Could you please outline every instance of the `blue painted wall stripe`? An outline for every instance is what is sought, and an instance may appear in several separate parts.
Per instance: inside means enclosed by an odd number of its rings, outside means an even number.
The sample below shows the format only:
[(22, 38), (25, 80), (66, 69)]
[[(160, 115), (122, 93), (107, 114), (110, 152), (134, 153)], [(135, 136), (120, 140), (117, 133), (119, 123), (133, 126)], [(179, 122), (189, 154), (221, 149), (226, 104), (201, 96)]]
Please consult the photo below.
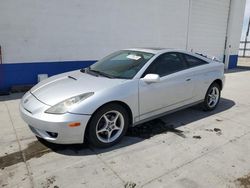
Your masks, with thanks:
[[(71, 61), (49, 62), (44, 62), (24, 63), (2, 64), (0, 64), (0, 91), (6, 91), (10, 90), (10, 87), (14, 85), (35, 84), (37, 83), (37, 75), (40, 74), (48, 74), (48, 76), (50, 76), (65, 72), (79, 69), (87, 67), (96, 62), (96, 61), (92, 60), (94, 61)], [(238, 55), (230, 55), (229, 57), (229, 61), (228, 68), (230, 69), (235, 68), (237, 67)]]
[(96, 62), (97, 61), (61, 61), (59, 62), (44, 62), (26, 63), (4, 64), (0, 64), (0, 91), (7, 91), (9, 90), (11, 86), (15, 85), (32, 84), (36, 84), (37, 82), (37, 75), (40, 74), (48, 74), (48, 76), (50, 76), (65, 72), (79, 69), (87, 67)]
[(228, 69), (236, 68), (237, 67), (238, 55), (230, 55), (229, 58)]

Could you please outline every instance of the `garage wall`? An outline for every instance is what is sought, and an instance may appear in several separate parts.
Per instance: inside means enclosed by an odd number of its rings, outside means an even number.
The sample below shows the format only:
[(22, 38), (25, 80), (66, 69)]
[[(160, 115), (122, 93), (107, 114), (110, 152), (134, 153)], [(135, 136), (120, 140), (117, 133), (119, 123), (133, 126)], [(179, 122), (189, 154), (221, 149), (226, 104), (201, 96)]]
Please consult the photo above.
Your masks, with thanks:
[(225, 52), (225, 64), (228, 69), (237, 67), (239, 45), (243, 24), (244, 13), (246, 2), (245, 0), (231, 0), (229, 15), (228, 20), (227, 36), (227, 40)]
[(221, 0), (217, 1), (205, 0), (192, 0), (191, 3), (190, 21), (189, 28), (188, 46), (188, 50), (192, 50), (196, 52), (198, 51), (202, 51), (202, 53), (212, 55), (217, 57), (223, 59), (225, 43), (226, 34), (227, 30), (227, 20), (229, 12), (230, 0)]
[(141, 0), (130, 0), (126, 1), (122, 0), (107, 0), (103, 1), (99, 0), (42, 0), (25, 0), (23, 1), (9, 0), (1, 2), (0, 11), (0, 22), (0, 43), (3, 49), (4, 63), (40, 62), (47, 61), (84, 60), (95, 60), (100, 58), (108, 53), (118, 49), (139, 46), (162, 46), (184, 48), (185, 44), (188, 9), (188, 0), (166, 0), (149, 1)]
[[(198, 52), (217, 56), (222, 59), (224, 56), (224, 50), (226, 33), (231, 33), (231, 38), (237, 38), (239, 34), (232, 31), (228, 32), (228, 17), (230, 10), (231, 1), (234, 1), (234, 12), (241, 23), (241, 18), (239, 12), (245, 0), (158, 0), (153, 1), (149, 0), (107, 0), (103, 1), (99, 0), (24, 0), (22, 1), (10, 0), (1, 1), (0, 10), (0, 44), (2, 48), (3, 63), (0, 67), (0, 90), (9, 89), (11, 85), (28, 84), (35, 84), (37, 81), (37, 74), (44, 74), (52, 75), (88, 66), (107, 54), (116, 50), (124, 48), (137, 47), (157, 47), (178, 48), (191, 50)], [(233, 21), (232, 28), (236, 24)], [(238, 43), (234, 39), (233, 43)]]

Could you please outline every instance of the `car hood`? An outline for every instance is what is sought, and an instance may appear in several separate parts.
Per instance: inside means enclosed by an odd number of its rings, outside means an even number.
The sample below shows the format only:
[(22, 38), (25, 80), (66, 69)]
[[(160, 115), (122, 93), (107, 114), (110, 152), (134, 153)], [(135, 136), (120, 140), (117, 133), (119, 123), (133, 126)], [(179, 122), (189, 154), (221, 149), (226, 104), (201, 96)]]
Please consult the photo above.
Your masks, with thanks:
[(112, 79), (100, 76), (96, 76), (81, 72), (79, 71), (74, 71), (61, 74), (51, 77), (39, 83), (32, 88), (30, 92), (39, 100), (44, 103), (48, 105), (52, 106), (64, 100), (72, 97), (81, 94), (89, 92), (97, 92), (101, 90), (113, 87), (125, 81), (124, 79)]

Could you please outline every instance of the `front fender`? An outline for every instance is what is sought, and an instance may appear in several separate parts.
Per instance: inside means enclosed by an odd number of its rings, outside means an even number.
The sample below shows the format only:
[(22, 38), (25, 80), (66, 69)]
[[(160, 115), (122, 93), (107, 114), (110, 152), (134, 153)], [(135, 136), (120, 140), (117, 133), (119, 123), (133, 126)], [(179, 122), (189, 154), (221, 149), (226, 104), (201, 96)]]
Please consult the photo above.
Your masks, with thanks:
[(128, 105), (131, 110), (133, 117), (135, 117), (139, 116), (138, 95), (138, 80), (129, 80), (117, 86), (110, 88), (98, 91), (99, 92), (94, 93), (94, 95), (85, 100), (80, 103), (75, 107), (71, 109), (70, 110), (71, 113), (92, 115), (98, 108), (107, 103), (114, 101), (120, 101)]

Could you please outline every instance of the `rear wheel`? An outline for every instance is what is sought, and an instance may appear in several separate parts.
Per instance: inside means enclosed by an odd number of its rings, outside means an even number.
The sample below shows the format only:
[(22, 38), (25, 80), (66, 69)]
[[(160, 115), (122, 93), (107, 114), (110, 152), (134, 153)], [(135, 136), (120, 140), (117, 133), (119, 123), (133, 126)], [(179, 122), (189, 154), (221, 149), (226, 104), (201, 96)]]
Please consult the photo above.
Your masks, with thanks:
[(203, 107), (205, 111), (209, 111), (214, 110), (217, 106), (219, 102), (220, 98), (221, 90), (220, 86), (216, 83), (213, 83), (208, 89), (203, 103)]
[(122, 138), (126, 132), (128, 127), (129, 118), (126, 110), (121, 106), (117, 104), (113, 103), (106, 105), (102, 107), (96, 112), (94, 114), (89, 124), (88, 130), (87, 135), (88, 133), (88, 140), (90, 144), (96, 147), (109, 147), (119, 142)]

